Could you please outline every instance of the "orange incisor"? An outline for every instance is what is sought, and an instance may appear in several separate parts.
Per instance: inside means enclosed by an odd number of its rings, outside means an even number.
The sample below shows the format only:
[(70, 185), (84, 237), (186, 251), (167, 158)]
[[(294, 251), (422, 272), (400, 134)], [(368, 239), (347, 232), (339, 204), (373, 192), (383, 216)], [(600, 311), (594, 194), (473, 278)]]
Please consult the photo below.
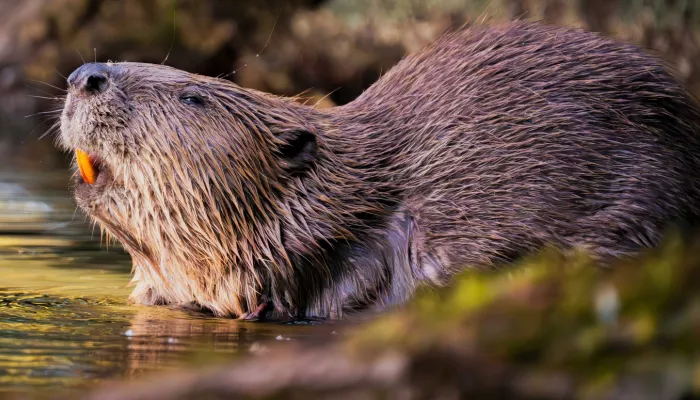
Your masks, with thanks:
[(79, 170), (84, 181), (89, 184), (93, 184), (95, 182), (96, 172), (94, 167), (93, 162), (88, 154), (84, 151), (76, 149), (76, 157), (78, 165)]

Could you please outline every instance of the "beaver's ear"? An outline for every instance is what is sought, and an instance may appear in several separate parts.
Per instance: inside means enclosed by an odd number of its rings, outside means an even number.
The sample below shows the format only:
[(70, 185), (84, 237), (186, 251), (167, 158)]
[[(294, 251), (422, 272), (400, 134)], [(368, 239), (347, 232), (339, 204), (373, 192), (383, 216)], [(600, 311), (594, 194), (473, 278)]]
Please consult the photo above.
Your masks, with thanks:
[(278, 152), (281, 157), (281, 163), (283, 168), (292, 174), (300, 173), (309, 169), (313, 164), (317, 156), (317, 141), (315, 135), (311, 132), (304, 130), (291, 130), (280, 133), (278, 137), (281, 142), (278, 148)]

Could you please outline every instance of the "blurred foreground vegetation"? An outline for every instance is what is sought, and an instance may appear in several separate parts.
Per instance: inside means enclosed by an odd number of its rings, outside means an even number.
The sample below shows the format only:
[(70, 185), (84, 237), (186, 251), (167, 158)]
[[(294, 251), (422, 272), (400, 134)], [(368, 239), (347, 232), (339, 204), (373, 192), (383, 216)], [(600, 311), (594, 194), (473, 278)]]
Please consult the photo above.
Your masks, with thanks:
[(452, 399), (459, 398), (576, 399), (688, 399), (700, 397), (700, 352), (696, 343), (700, 328), (700, 293), (696, 288), (700, 278), (700, 236), (688, 241), (675, 237), (659, 248), (620, 262), (611, 269), (598, 268), (583, 254), (543, 253), (524, 261), (516, 269), (489, 272), (469, 271), (460, 276), (453, 288), (438, 291), (426, 290), (406, 307), (360, 327), (332, 344), (268, 347), (261, 354), (218, 369), (152, 377), (147, 381), (100, 389), (86, 398), (105, 399), (326, 398)]

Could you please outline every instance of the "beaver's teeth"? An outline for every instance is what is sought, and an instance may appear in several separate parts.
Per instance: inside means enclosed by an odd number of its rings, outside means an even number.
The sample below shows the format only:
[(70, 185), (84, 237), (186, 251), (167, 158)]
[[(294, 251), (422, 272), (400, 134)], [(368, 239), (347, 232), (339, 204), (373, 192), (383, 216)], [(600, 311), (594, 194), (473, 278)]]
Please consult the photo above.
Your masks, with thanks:
[(86, 183), (90, 184), (94, 184), (96, 176), (96, 170), (94, 165), (90, 157), (86, 152), (76, 148), (76, 156), (77, 162), (82, 178)]

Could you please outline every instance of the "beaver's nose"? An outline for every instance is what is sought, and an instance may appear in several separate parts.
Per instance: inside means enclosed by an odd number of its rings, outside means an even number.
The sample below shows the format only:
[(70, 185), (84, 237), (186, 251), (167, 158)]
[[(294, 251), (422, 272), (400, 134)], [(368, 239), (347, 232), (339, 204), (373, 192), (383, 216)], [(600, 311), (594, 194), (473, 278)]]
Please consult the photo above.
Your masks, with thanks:
[(87, 63), (76, 69), (68, 78), (69, 89), (82, 91), (89, 94), (97, 94), (105, 91), (109, 85), (109, 67), (107, 64), (99, 63)]

